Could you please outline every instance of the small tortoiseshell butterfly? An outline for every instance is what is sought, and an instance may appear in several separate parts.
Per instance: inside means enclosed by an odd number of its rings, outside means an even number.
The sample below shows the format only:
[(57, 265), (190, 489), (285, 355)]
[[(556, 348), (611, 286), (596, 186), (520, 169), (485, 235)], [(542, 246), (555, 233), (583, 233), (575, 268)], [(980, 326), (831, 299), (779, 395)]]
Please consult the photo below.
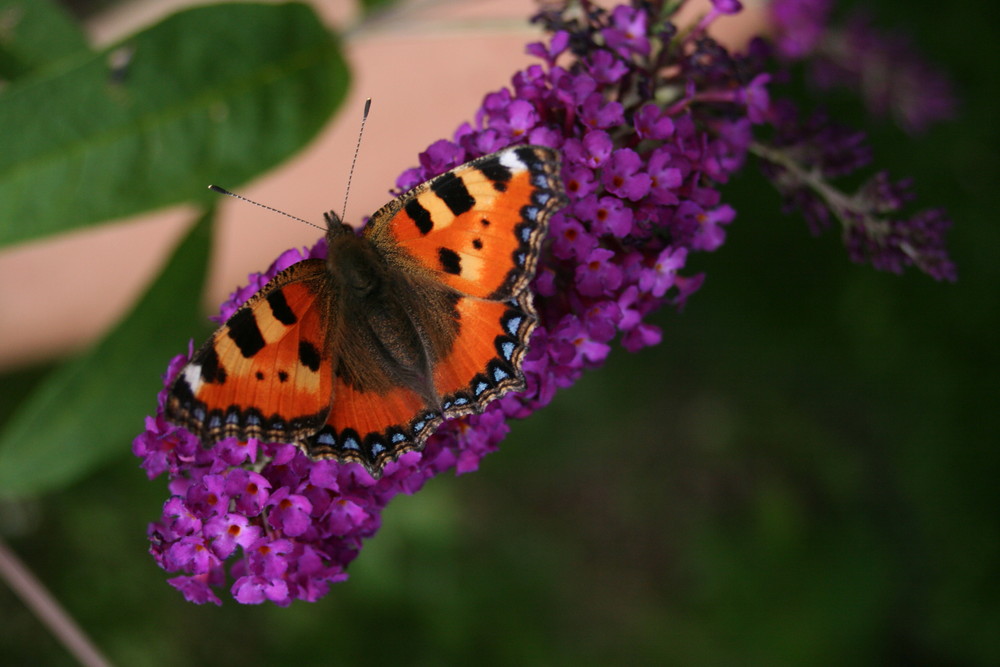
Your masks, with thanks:
[(564, 203), (559, 153), (546, 147), (521, 145), (473, 160), (415, 188), (376, 211), (360, 236), (333, 213), (326, 214), (328, 259), (305, 259), (278, 274), (246, 303), (202, 346), (174, 380), (166, 402), (166, 417), (209, 444), (228, 437), (300, 444), (311, 457), (359, 462), (377, 479), (386, 462), (421, 446), (444, 419), (480, 412), (490, 401), (524, 386), (521, 364), (536, 318), (529, 289), (550, 215)]

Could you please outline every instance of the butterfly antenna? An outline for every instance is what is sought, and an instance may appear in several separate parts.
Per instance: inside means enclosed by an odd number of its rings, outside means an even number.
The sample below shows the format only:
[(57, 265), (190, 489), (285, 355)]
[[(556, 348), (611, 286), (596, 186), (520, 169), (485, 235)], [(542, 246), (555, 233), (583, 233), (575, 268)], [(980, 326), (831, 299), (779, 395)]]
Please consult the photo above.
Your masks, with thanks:
[(229, 191), (219, 186), (209, 184), (208, 188), (215, 192), (226, 195), (279, 214), (304, 223), (313, 227), (326, 231), (326, 228), (288, 213), (260, 203)]
[(348, 177), (341, 219), (343, 221), (346, 215), (346, 208), (354, 169), (359, 152), (366, 121), (368, 116), (371, 104), (371, 98), (367, 98), (365, 104), (357, 142)]

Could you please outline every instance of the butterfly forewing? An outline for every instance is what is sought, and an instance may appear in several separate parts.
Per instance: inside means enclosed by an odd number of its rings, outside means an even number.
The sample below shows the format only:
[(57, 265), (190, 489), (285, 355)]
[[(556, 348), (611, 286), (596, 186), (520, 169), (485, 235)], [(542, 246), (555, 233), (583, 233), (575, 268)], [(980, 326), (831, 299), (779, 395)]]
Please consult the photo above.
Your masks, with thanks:
[(175, 380), (166, 403), (166, 416), (210, 443), (229, 436), (244, 439), (252, 437), (278, 441), (294, 441), (316, 431), (325, 421), (332, 398), (332, 364), (328, 333), (327, 272), (323, 260), (309, 260), (294, 265), (278, 275), (234, 313), (231, 317), (196, 354)]
[(550, 149), (530, 146), (513, 148), (469, 162), (416, 188), (374, 215), (366, 233), (377, 246), (390, 250), (396, 247), (403, 248), (441, 282), (466, 295), (499, 300), (510, 299), (526, 287), (534, 273), (538, 247), (545, 232), (549, 215), (561, 203), (558, 154)]

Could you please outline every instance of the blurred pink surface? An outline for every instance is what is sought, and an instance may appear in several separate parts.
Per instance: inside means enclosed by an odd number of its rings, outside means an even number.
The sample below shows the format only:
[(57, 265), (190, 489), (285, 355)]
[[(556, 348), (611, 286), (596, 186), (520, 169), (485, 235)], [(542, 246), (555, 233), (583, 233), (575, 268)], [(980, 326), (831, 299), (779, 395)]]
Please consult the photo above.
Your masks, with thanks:
[[(415, 1), (399, 3), (388, 15), (347, 33), (344, 46), (354, 79), (344, 106), (310, 146), (274, 171), (247, 185), (219, 183), (250, 198), (321, 224), (324, 210), (340, 211), (365, 97), (374, 99), (352, 183), (346, 219), (354, 225), (388, 200), (388, 191), (401, 171), (416, 164), (417, 154), (438, 138), (449, 138), (460, 123), (471, 119), (484, 94), (506, 85), (515, 71), (534, 61), (524, 53), (525, 44), (543, 37), (526, 19), (537, 9), (534, 0)], [(198, 212), (190, 207), (178, 207), (0, 251), (0, 368), (20, 366), (83, 348), (111, 328), (133, 304), (154, 277)], [(312, 245), (321, 234), (315, 229), (237, 201), (221, 203), (207, 294), (190, 296), (204, 301), (207, 312), (215, 312), (217, 306), (250, 272), (262, 270), (285, 248)], [(139, 29), (184, 6), (198, 3), (187, 0), (148, 0), (99, 18), (87, 27), (97, 47)], [(313, 0), (312, 4), (333, 29), (351, 28), (355, 17), (354, 3), (341, 0)], [(743, 16), (739, 23), (745, 31), (754, 17)]]

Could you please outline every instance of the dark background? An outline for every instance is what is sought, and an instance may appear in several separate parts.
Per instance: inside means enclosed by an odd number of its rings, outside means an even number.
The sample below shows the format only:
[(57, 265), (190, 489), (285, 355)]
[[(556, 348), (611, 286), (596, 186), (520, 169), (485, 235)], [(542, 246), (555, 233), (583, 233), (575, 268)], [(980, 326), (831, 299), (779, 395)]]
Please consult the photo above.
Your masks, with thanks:
[[(914, 271), (899, 277), (849, 263), (835, 232), (814, 239), (798, 217), (781, 215), (775, 191), (751, 168), (725, 190), (739, 215), (723, 248), (694, 262), (708, 280), (682, 314), (664, 311), (656, 319), (665, 331), (662, 345), (633, 355), (618, 348), (606, 364), (514, 430), (476, 474), (435, 479), (415, 497), (398, 497), (385, 513), (385, 525), (350, 569), (351, 578), (317, 604), (199, 607), (184, 602), (146, 552), (145, 523), (159, 515), (164, 483), (148, 482), (123, 441), (121, 458), (71, 487), (32, 502), (3, 505), (8, 540), (115, 662), (128, 665), (233, 664), (775, 664), (1000, 664), (1000, 522), (998, 516), (997, 304), (998, 198), (995, 26), (971, 0), (940, 6), (882, 0), (867, 4), (880, 25), (909, 32), (926, 56), (950, 69), (961, 101), (959, 118), (914, 139), (887, 123), (867, 120), (857, 102), (835, 96), (827, 101), (843, 119), (871, 129), (878, 164), (916, 181), (920, 206), (946, 205), (956, 224), (949, 241), (960, 271), (958, 284), (939, 284)], [(71, 664), (71, 660), (7, 587), (0, 586), (0, 652), (6, 664)], [(2, 378), (21, 395), (41, 376), (41, 368)]]

